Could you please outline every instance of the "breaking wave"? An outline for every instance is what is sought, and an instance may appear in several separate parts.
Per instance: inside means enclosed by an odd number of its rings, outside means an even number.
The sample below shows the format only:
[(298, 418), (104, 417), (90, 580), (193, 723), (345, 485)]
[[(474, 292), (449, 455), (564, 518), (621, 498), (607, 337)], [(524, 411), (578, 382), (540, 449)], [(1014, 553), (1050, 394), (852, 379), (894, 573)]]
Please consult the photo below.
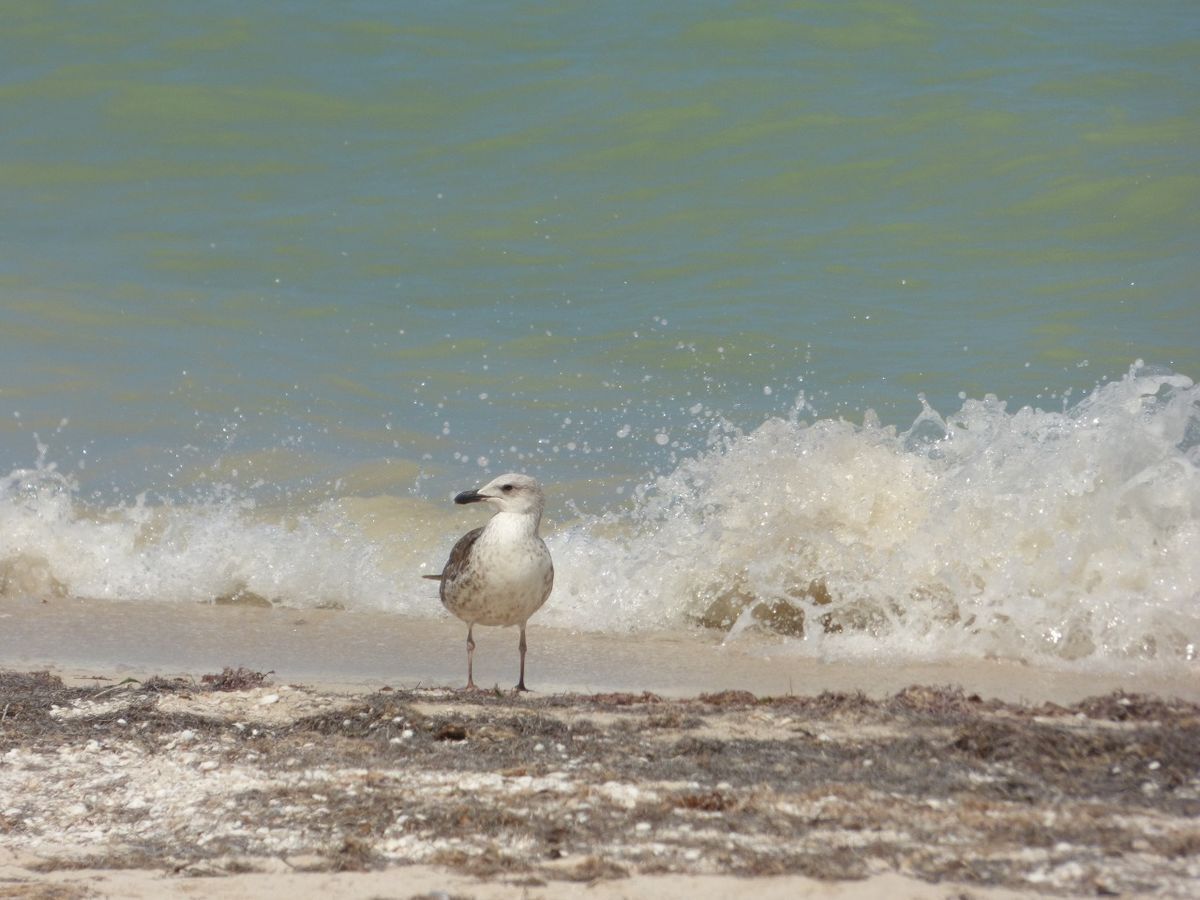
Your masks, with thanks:
[[(1064, 411), (1015, 410), (992, 397), (967, 401), (947, 416), (926, 405), (908, 429), (882, 426), (870, 411), (861, 424), (829, 418), (806, 421), (803, 397), (791, 416), (769, 419), (750, 432), (714, 425), (706, 449), (640, 489), (624, 506), (577, 519), (548, 536), (557, 571), (556, 592), (537, 620), (562, 627), (611, 632), (696, 626), (723, 630), (731, 641), (748, 631), (773, 633), (786, 651), (831, 658), (1004, 658), (1078, 665), (1194, 664), (1200, 643), (1200, 393), (1188, 377), (1138, 364), (1122, 379), (1101, 386)], [(0, 596), (165, 602), (210, 602), (384, 610), (410, 615), (441, 615), (434, 590), (415, 576), (437, 565), (463, 523), (446, 505), (411, 497), (343, 497), (296, 509), (262, 506), (228, 491), (191, 503), (148, 502), (145, 495), (106, 509), (84, 501), (72, 479), (47, 460), (44, 446), (35, 465), (0, 478)]]

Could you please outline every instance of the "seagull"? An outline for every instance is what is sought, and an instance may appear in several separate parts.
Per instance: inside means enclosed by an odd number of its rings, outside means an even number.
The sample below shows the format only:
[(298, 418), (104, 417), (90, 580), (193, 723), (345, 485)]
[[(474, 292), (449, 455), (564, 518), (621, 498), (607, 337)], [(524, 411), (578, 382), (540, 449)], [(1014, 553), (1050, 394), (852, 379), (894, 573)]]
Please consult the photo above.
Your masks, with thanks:
[(473, 679), (474, 625), (499, 626), (520, 625), (520, 675), (515, 691), (525, 691), (526, 622), (545, 602), (552, 590), (554, 573), (550, 554), (538, 532), (544, 505), (544, 495), (538, 482), (528, 475), (512, 473), (500, 476), (480, 488), (461, 492), (453, 498), (456, 504), (487, 502), (497, 510), (485, 526), (469, 531), (457, 541), (441, 574), (422, 577), (439, 581), (442, 604), (453, 614), (467, 623), (468, 689), (477, 689)]

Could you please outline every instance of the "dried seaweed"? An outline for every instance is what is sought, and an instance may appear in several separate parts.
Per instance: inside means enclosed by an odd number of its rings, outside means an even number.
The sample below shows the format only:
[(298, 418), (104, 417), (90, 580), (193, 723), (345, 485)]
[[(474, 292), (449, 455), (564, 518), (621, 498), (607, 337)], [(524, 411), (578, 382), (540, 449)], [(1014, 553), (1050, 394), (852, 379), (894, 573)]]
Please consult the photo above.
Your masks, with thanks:
[[(789, 873), (834, 880), (899, 869), (924, 878), (1042, 890), (1058, 865), (1054, 889), (1093, 892), (1167, 890), (1186, 881), (1200, 849), (1200, 707), (1192, 703), (1117, 693), (1064, 708), (984, 701), (954, 688), (914, 687), (878, 701), (859, 693), (765, 698), (734, 692), (671, 701), (650, 694), (522, 696), (390, 689), (351, 699), (329, 711), (256, 726), (187, 711), (189, 695), (212, 694), (216, 684), (252, 693), (239, 709), (265, 695), (263, 674), (227, 669), (219, 681), (148, 680), (140, 685), (69, 687), (47, 673), (0, 673), (0, 745), (59, 759), (63, 747), (131, 748), (146, 757), (170, 754), (179, 734), (191, 734), (186, 751), (215, 778), (228, 765), (262, 772), (274, 787), (213, 795), (214, 809), (196, 808), (196, 821), (228, 822), (227, 803), (243, 827), (205, 832), (203, 843), (168, 834), (89, 857), (89, 865), (156, 865), (173, 872), (210, 872), (267, 854), (258, 833), (293, 835), (321, 870), (357, 870), (429, 861), (482, 877), (535, 885), (565, 878), (589, 881), (655, 872)], [(19, 813), (0, 813), (0, 834), (26, 840), (30, 828)], [(106, 813), (114, 830), (146, 813)]]

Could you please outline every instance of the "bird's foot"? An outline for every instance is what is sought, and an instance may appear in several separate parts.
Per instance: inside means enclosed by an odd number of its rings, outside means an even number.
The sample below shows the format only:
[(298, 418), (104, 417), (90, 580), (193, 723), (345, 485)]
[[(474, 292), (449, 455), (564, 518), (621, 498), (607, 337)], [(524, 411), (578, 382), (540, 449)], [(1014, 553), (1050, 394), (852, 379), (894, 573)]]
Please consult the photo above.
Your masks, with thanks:
[(522, 681), (513, 688), (513, 693), (531, 692), (529, 688), (526, 687), (523, 681)]

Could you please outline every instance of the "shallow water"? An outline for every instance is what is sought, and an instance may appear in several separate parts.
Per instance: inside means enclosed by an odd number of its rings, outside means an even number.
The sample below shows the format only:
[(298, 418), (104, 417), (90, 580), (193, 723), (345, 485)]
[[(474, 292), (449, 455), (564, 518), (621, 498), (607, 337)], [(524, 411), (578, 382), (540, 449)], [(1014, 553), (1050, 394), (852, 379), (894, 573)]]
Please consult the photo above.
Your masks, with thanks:
[(820, 660), (1011, 659), (1079, 670), (1165, 666), (1193, 678), (1200, 639), (1199, 309), (1197, 279), (1200, 21), (1188, 3), (1009, 4), (992, 10), (947, 3), (728, 6), (714, 3), (578, 6), (293, 3), (287, 16), (225, 3), (153, 6), (10, 4), (0, 42), (0, 186), (7, 197), (0, 242), (0, 559), (0, 594), (16, 599), (253, 604), (440, 616), (435, 592), (414, 576), (438, 568), (453, 537), (479, 522), (447, 498), (509, 468), (533, 472), (551, 488), (547, 534), (558, 565), (557, 591), (539, 621), (596, 635), (694, 629), (695, 641), (781, 632), (792, 653)]

